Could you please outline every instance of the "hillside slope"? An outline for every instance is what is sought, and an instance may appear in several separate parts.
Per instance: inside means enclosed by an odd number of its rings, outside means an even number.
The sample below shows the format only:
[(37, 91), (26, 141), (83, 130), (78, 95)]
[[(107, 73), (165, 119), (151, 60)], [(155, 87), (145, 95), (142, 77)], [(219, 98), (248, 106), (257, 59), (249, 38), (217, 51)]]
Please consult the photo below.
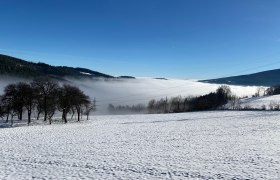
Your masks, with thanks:
[(264, 106), (269, 110), (271, 105), (275, 107), (276, 105), (280, 104), (280, 95), (274, 95), (272, 96), (257, 97), (245, 99), (241, 100), (241, 106), (244, 107), (248, 107), (257, 109), (261, 109), (263, 105)]
[(98, 72), (83, 68), (76, 68), (64, 66), (53, 66), (43, 63), (39, 62), (39, 63), (30, 62), (17, 58), (16, 58), (9, 56), (0, 54), (0, 75), (4, 75), (20, 77), (25, 77), (44, 76), (46, 75), (51, 76), (57, 78), (61, 78), (66, 76), (69, 77), (81, 78), (84, 77), (94, 77), (113, 78), (113, 76), (112, 76)]
[(279, 85), (280, 83), (280, 69), (274, 69), (276, 70), (272, 70), (260, 72), (252, 74), (236, 76), (221, 78), (217, 79), (203, 80), (201, 82), (213, 83), (218, 84), (240, 85), (253, 86), (270, 86)]

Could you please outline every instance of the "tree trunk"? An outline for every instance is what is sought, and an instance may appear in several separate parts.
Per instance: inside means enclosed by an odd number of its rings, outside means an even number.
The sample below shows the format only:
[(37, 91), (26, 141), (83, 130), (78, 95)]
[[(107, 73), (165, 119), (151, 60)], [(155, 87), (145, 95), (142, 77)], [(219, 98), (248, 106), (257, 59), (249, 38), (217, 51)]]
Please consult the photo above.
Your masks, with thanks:
[(21, 110), (19, 112), (19, 118), (17, 119), (22, 120), (23, 114), (23, 109), (21, 107)]
[(62, 118), (64, 121), (64, 123), (67, 123), (67, 119), (66, 115), (67, 117), (66, 110), (63, 110), (62, 117)]
[(47, 121), (47, 112), (48, 114), (47, 107), (47, 98), (45, 94), (44, 101), (44, 121)]
[(11, 126), (13, 126), (13, 114), (11, 117)]
[(77, 111), (78, 117), (78, 121), (80, 121), (80, 111)]
[(72, 114), (71, 118), (72, 120), (75, 114), (75, 112), (73, 108), (72, 109)]
[(44, 116), (44, 121), (47, 121), (47, 111), (45, 109)]
[(66, 115), (64, 115), (64, 122), (67, 123), (68, 122), (67, 119)]
[(52, 119), (55, 113), (55, 111), (53, 111), (48, 114), (48, 119)]
[(39, 111), (38, 110), (37, 117), (36, 119), (39, 120), (41, 112)]
[(62, 110), (62, 121), (64, 121), (64, 110)]
[(7, 113), (6, 119), (6, 123), (8, 123), (9, 118), (9, 114), (11, 113)]
[(31, 110), (28, 110), (28, 126), (31, 122)]

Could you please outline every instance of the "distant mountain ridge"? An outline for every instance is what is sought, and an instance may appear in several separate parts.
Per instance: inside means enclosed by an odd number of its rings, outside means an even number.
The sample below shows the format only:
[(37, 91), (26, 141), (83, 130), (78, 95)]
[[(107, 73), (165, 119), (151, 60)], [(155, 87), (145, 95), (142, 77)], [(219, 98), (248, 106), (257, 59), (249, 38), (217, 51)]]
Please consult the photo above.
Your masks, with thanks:
[[(0, 75), (5, 75), (26, 78), (32, 78), (38, 76), (45, 76), (47, 75), (59, 79), (63, 79), (63, 77), (82, 78), (114, 78), (135, 79), (135, 77), (129, 76), (122, 76), (116, 77), (106, 74), (88, 69), (79, 67), (55, 66), (40, 62), (37, 63), (24, 60), (6, 55), (0, 54)], [(280, 69), (276, 69), (274, 70), (270, 70), (246, 75), (242, 75), (229, 77), (214, 79), (204, 80), (198, 81), (200, 82), (220, 84), (236, 85), (251, 86), (271, 86), (280, 85)]]
[(102, 73), (88, 69), (78, 67), (78, 68), (63, 66), (55, 66), (49, 65), (45, 63), (40, 62), (36, 63), (27, 61), (17, 58), (1, 54), (0, 55), (0, 75), (5, 75), (23, 77), (30, 78), (28, 77), (43, 76), (47, 76), (45, 75), (51, 76), (55, 78), (71, 77), (76, 78), (100, 78), (98, 77), (107, 78), (114, 78), (113, 76)]
[(274, 69), (276, 70), (271, 70), (255, 73), (246, 75), (242, 75), (229, 77), (215, 79), (203, 80), (199, 82), (202, 82), (212, 83), (221, 84), (235, 85), (254, 86), (271, 86), (280, 85), (280, 69)]

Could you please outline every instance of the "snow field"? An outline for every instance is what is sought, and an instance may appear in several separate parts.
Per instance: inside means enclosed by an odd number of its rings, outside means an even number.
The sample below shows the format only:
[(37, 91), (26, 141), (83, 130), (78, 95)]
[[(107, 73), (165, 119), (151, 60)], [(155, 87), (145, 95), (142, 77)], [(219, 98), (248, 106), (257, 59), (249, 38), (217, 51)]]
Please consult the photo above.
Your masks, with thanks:
[(279, 104), (280, 106), (280, 95), (275, 95), (271, 96), (266, 96), (251, 98), (241, 100), (241, 106), (244, 107), (250, 107), (258, 109), (261, 109), (263, 105), (265, 106), (267, 110), (269, 110), (271, 105), (277, 105)]
[(27, 127), (7, 128), (0, 129), (0, 179), (113, 179), (262, 179), (280, 179), (280, 112), (258, 112), (210, 111), (204, 112), (175, 114), (155, 115), (100, 116), (92, 117), (92, 120), (78, 123), (47, 125), (39, 125)]

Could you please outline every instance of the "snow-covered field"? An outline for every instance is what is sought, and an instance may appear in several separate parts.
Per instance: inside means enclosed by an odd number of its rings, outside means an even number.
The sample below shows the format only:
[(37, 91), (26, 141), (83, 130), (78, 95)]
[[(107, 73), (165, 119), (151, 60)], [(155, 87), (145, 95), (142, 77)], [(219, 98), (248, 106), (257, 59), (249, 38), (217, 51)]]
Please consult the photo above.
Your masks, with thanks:
[(280, 179), (280, 112), (257, 112), (211, 111), (205, 112), (157, 115), (98, 116), (92, 117), (92, 120), (78, 123), (47, 125), (39, 125), (28, 127), (6, 128), (0, 129), (0, 179), (121, 179), (251, 179)]
[(244, 107), (250, 107), (258, 109), (261, 109), (263, 105), (269, 110), (271, 105), (276, 106), (276, 105), (280, 105), (280, 95), (275, 95), (271, 96), (267, 96), (251, 98), (241, 100), (241, 106)]

